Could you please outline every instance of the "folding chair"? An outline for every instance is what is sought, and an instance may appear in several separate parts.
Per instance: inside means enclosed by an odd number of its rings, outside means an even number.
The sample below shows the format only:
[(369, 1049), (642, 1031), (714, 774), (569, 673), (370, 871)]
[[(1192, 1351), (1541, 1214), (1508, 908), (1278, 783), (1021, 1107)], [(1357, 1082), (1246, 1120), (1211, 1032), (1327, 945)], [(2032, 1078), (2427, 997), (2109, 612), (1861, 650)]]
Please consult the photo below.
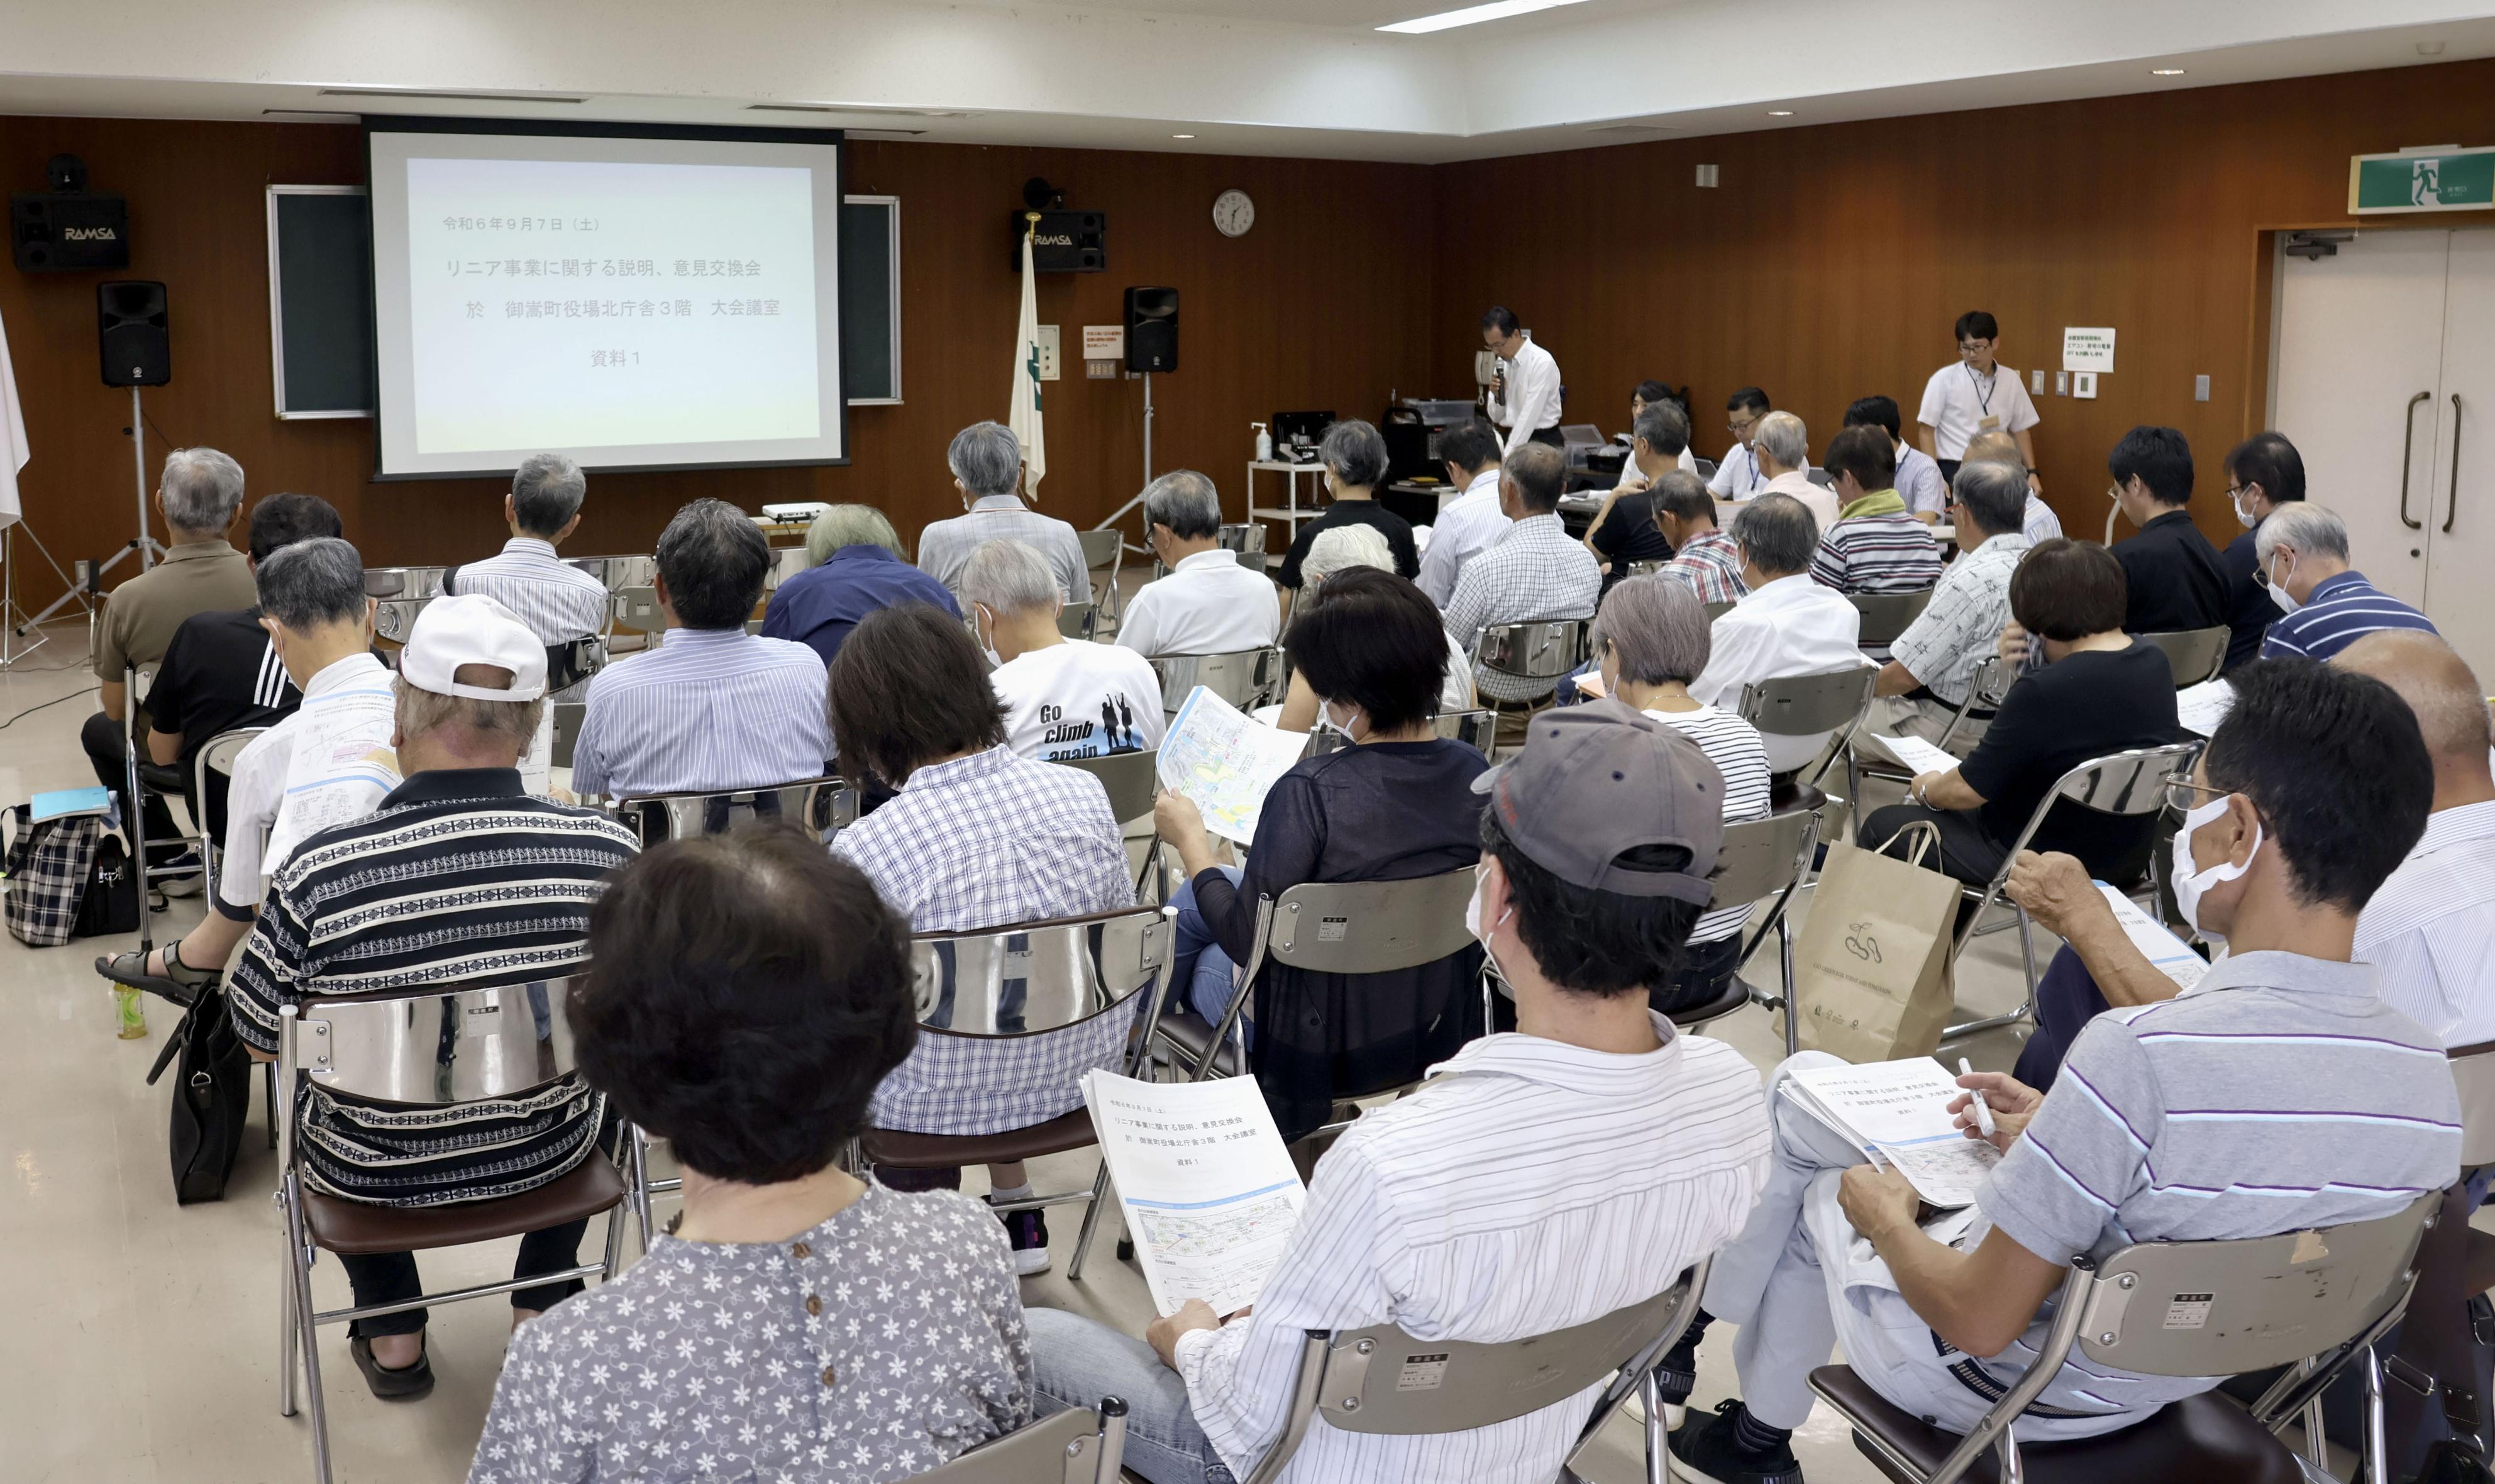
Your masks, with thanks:
[(1124, 607), (1118, 581), (1122, 573), (1124, 543), (1123, 533), (1116, 530), (1090, 530), (1077, 533), (1089, 573), (1091, 600), (1113, 629)]
[(612, 601), (611, 619), (614, 628), (647, 635), (661, 635), (668, 625), (660, 607), (654, 586), (636, 585), (615, 590)]
[(1710, 624), (1738, 605), (1736, 601), (1704, 603), (1702, 606), (1706, 617)]
[(1528, 695), (1494, 701), (1493, 711), (1529, 710), (1551, 698), (1560, 679), (1577, 669), (1586, 659), (1588, 620), (1584, 618), (1550, 618), (1488, 625), (1474, 642), (1470, 655), (1477, 673), (1484, 671), (1525, 685)]
[[(1090, 773), (1101, 782), (1114, 816), (1122, 826), (1153, 815), (1157, 789), (1157, 750), (1149, 750), (1095, 757), (1057, 758), (1050, 761)], [(1160, 854), (1161, 843), (1155, 831), (1148, 842), (1137, 884), (1139, 900), (1149, 900), (1145, 895)]]
[[(1969, 1475), (2038, 1484), (2121, 1479), (2125, 1484), (2293, 1483), (2308, 1475), (2277, 1437), (2344, 1368), (2356, 1363), (2365, 1381), (2368, 1479), (2383, 1480), (2381, 1374), (2370, 1347), (2402, 1316), (2415, 1281), (2414, 1256), (2443, 1193), (2438, 1190), (2387, 1217), (2253, 1239), (2134, 1243), (2097, 1260), (2081, 1254), (2072, 1265), (2038, 1359), (1963, 1438), (1939, 1430), (1891, 1405), (1845, 1365), (1815, 1369), (1809, 1386), (1852, 1426), (1856, 1446), (1896, 1484), (1951, 1484)], [(2213, 1390), (2174, 1403), (2130, 1428), (2085, 1439), (2020, 1444), (2010, 1427), (2076, 1352), (2090, 1364), (2152, 1376), (2210, 1377), (2291, 1367), (2250, 1408)]]
[[(1139, 908), (968, 932), (916, 935), (912, 943), (922, 1047), (938, 1037), (999, 1041), (1047, 1035), (1106, 1015), (1135, 1016), (1137, 997), (1145, 997), (1141, 1029), (1126, 1056), (1131, 1070), (1149, 1043), (1165, 999), (1173, 929), (1160, 909)], [(1095, 1145), (1095, 1131), (1087, 1108), (1080, 1106), (1031, 1128), (958, 1136), (870, 1128), (857, 1140), (860, 1168), (937, 1169), (977, 1164), (1009, 1163)], [(1088, 1205), (1067, 1276), (1078, 1281), (1096, 1229), (1110, 1176), (1105, 1161), (1090, 1188), (996, 1203), (1000, 1214), (1080, 1202)]]
[(195, 777), (186, 777), (177, 764), (160, 764), (142, 758), (146, 735), (138, 727), (140, 708), (158, 671), (158, 665), (125, 665), (122, 726), (125, 738), (125, 791), (130, 815), (124, 821), (140, 889), (139, 952), (152, 950), (152, 916), (146, 897), (149, 882), (156, 878), (192, 875), (187, 867), (154, 865), (149, 861), (144, 804), (148, 796), (181, 801), (192, 822), (192, 830), (153, 844), (191, 844), (200, 848), (204, 864), (207, 850), (204, 794), (195, 791)]
[(765, 597), (776, 591), (777, 587), (811, 566), (806, 546), (802, 545), (771, 548), (772, 562), (765, 574)]
[(2224, 666), (2233, 630), (2223, 625), (2201, 630), (2135, 634), (2132, 638), (2162, 650), (2171, 665), (2176, 689), (2181, 690), (2217, 678)]
[(1627, 565), (1622, 574), (1622, 580), (1650, 575), (1660, 572), (1668, 564), (1668, 559), (1632, 562)]
[(1837, 757), (1843, 756), (1870, 702), (1877, 669), (1867, 665), (1814, 674), (1775, 677), (1745, 685), (1739, 697), (1738, 714), (1764, 735), (1796, 736), (1833, 734), (1809, 779), (1799, 783), (1794, 796), (1778, 805), (1779, 810), (1817, 811), (1829, 800), (1819, 785)]
[(631, 587), (652, 587), (657, 572), (655, 557), (647, 554), (576, 557), (563, 559), (568, 564), (600, 579), (611, 594)]
[(1861, 615), (1860, 644), (1864, 649), (1888, 648), (1917, 619), (1928, 604), (1934, 590), (1928, 588), (1913, 592), (1882, 594), (1857, 593), (1844, 595)]
[(236, 758), (245, 746), (267, 727), (240, 727), (221, 732), (211, 737), (194, 756), (190, 798), (198, 804), (207, 893), (214, 901), (223, 848), (215, 830), (211, 828), (206, 803), (211, 795), (211, 778), (222, 779), (229, 788)]
[(1809, 482), (1822, 489), (1834, 489), (1834, 478), (1829, 471), (1823, 468), (1812, 467), (1805, 471), (1805, 476)]
[[(593, 1149), (570, 1173), (535, 1190), (497, 1199), (422, 1208), (380, 1207), (310, 1190), (305, 1174), (302, 1096), (307, 1086), (383, 1102), (431, 1109), (502, 1098), (539, 1087), (574, 1069), (572, 1040), (564, 1009), (569, 978), (471, 990), (421, 989), (399, 994), (280, 1007), (278, 1202), (282, 1222), (280, 1413), (294, 1416), (297, 1356), (309, 1399), (316, 1480), (329, 1484), (331, 1470), (318, 1341), (318, 1327), (587, 1278), (610, 1279), (617, 1270), (628, 1189), (615, 1161)], [(609, 1212), (602, 1259), (561, 1271), (481, 1284), (384, 1305), (318, 1312), (312, 1303), (311, 1272), (318, 1251), (355, 1254), (424, 1251), (492, 1241), (586, 1219)]]
[(375, 630), (379, 636), (404, 646), (418, 612), (441, 593), (447, 567), (425, 567), (375, 568), (365, 570), (364, 583), (367, 596), (375, 600)]
[(1197, 685), (1202, 685), (1241, 711), (1248, 711), (1278, 698), (1285, 681), (1280, 648), (1278, 646), (1209, 655), (1167, 655), (1151, 657), (1149, 661), (1161, 682), (1166, 715), (1174, 716)]
[(1098, 612), (1097, 606), (1094, 603), (1064, 603), (1060, 607), (1057, 618), (1059, 631), (1063, 636), (1071, 639), (1093, 639)]
[(1693, 457), (1694, 471), (1701, 479), (1710, 479), (1717, 470), (1717, 461), (1703, 457)]
[[(1792, 898), (1809, 872), (1821, 823), (1815, 811), (1772, 814), (1768, 819), (1726, 825), (1715, 868), (1709, 881), (1713, 893), (1708, 910), (1774, 899), (1768, 917), (1743, 942), (1731, 987), (1715, 1003), (1675, 1013), (1670, 1017), (1682, 1029), (1695, 1029), (1752, 1003), (1771, 1011), (1785, 1010), (1788, 1056), (1798, 1051), (1798, 1031), (1792, 1007), (1795, 980), (1793, 947), (1787, 912)], [(1779, 942), (1783, 993), (1770, 995), (1740, 974), (1771, 931)]]
[(1104, 1396), (1098, 1408), (1074, 1408), (1053, 1414), (963, 1453), (950, 1463), (910, 1478), (913, 1484), (1120, 1484), (1128, 1407), (1123, 1399)]
[[(1995, 655), (1983, 660), (1969, 685), (1968, 690), (1937, 745), (1945, 748), (1979, 704), (1987, 710), (1996, 709), (2018, 673)], [(1864, 757), (1859, 738), (1850, 739), (1845, 751), (1849, 784), (1859, 804), (1862, 778), (1866, 776), (1900, 783), (1912, 783), (1912, 771), (1883, 757)], [(1859, 842), (1861, 810), (1857, 808), (1854, 833)]]
[(670, 840), (724, 832), (736, 822), (748, 818), (782, 819), (797, 824), (816, 841), (825, 841), (856, 820), (858, 789), (838, 776), (826, 776), (758, 788), (662, 794), (618, 798), (607, 811), (637, 832), (645, 850)]
[(1332, 1430), (1374, 1436), (1417, 1437), (1461, 1432), (1505, 1422), (1558, 1405), (1598, 1383), (1604, 1389), (1566, 1456), (1551, 1461), (1564, 1484), (1577, 1482), (1573, 1461), (1634, 1391), (1643, 1394), (1648, 1479), (1657, 1484), (1666, 1479), (1661, 1403), (1653, 1373), (1696, 1313), (1710, 1263), (1704, 1258), (1662, 1293), (1568, 1329), (1499, 1343), (1414, 1339), (1391, 1323), (1341, 1331), (1307, 1330), (1281, 1434), (1243, 1484), (1270, 1484), (1281, 1475), (1319, 1418)]
[(550, 761), (553, 766), (568, 768), (571, 766), (576, 742), (585, 715), (586, 705), (584, 701), (556, 701), (552, 703), (552, 736)]

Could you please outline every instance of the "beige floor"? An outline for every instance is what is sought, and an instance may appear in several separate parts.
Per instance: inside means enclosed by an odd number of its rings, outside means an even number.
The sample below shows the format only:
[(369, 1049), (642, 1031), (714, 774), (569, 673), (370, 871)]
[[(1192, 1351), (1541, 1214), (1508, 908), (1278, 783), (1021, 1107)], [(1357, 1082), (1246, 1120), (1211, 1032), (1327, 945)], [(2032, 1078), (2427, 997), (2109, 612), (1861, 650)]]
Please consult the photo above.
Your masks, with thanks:
[[(150, 1036), (131, 1043), (114, 1039), (111, 1001), (89, 960), (128, 943), (90, 940), (41, 951), (0, 935), (0, 1480), (89, 1484), (253, 1484), (309, 1478), (307, 1424), (276, 1412), (277, 1225), (270, 1202), (272, 1161), (260, 1137), (259, 1109), (225, 1201), (186, 1209), (174, 1205), (165, 1151), (168, 1086), (141, 1081), (173, 1020), (160, 1002), (150, 1002)], [(439, 1484), (463, 1478), (499, 1367), (508, 1310), (491, 1301), (436, 1310), (431, 1342), (439, 1387), (423, 1404), (384, 1407), (366, 1394), (334, 1329), (323, 1344), (338, 1478), (362, 1484)], [(76, 739), (92, 701), (71, 697), (0, 728), (0, 804), (94, 781)], [(1024, 1288), (1028, 1303), (1075, 1310), (1138, 1332), (1151, 1311), (1141, 1278), (1108, 1250), (1119, 1224), (1113, 1211), (1083, 1283), (1063, 1276), (1078, 1220), (1063, 1214), (1053, 1224), (1059, 1265)], [(54, 697), (92, 696), (82, 669), (83, 632), (63, 630), (59, 640), (0, 680), (0, 719)], [(1983, 1008), (2009, 1008), (2019, 990), (2015, 934), (1979, 939), (1961, 998)], [(1852, 1484), (1879, 1477), (1822, 1412), (1796, 1441), (1813, 1484)], [(427, 1257), (425, 1275), (434, 1286), (507, 1277), (510, 1244)], [(1640, 1478), (1636, 1433), (1621, 1419), (1583, 1463), (1604, 1484)], [(1782, 1044), (1764, 1012), (1750, 1008), (1712, 1029), (1766, 1068)], [(1731, 1394), (1730, 1340), (1719, 1336), (1703, 1355), (1699, 1404)], [(1041, 1181), (1059, 1189), (1091, 1177), (1088, 1159), (1070, 1156), (1040, 1162)], [(346, 1288), (334, 1261), (316, 1270), (316, 1302), (341, 1304)], [(2016, 1044), (2005, 1036), (1970, 1049), (1978, 1067), (2007, 1067)], [(159, 938), (197, 919), (194, 899), (156, 918)], [(1756, 964), (1772, 980), (1772, 953)]]

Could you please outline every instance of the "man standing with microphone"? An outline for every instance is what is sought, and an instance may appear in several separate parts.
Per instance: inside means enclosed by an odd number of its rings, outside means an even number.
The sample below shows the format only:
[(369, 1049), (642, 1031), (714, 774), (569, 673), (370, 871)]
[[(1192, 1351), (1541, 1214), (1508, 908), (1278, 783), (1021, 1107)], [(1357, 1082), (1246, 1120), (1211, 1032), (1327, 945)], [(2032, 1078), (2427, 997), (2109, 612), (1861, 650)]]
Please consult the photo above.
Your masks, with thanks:
[(1557, 448), (1563, 443), (1557, 428), (1561, 413), (1561, 375), (1554, 357), (1526, 336), (1513, 312), (1503, 306), (1494, 306), (1481, 317), (1482, 344), (1497, 357), (1487, 408), (1491, 421), (1506, 429), (1502, 456), (1511, 456), (1528, 442), (1543, 442)]

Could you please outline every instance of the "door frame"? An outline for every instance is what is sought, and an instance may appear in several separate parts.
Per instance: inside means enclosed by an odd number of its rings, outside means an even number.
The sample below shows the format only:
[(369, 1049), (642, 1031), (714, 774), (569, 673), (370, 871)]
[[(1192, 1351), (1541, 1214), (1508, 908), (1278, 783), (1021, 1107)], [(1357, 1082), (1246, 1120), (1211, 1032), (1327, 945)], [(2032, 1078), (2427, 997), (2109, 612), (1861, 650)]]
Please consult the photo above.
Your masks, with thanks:
[(2256, 343), (2247, 347), (2242, 419), (2244, 433), (2276, 426), (2275, 396), (2283, 325), (2283, 301), (2277, 290), (2283, 273), (2286, 238), (2298, 232), (2352, 231), (2360, 234), (2394, 232), (2446, 231), (2480, 225), (2495, 231), (2495, 222), (2483, 219), (2452, 220), (2457, 213), (2427, 213), (2384, 220), (2345, 218), (2258, 225), (2254, 230), (2256, 260), (2250, 323), (2255, 326)]

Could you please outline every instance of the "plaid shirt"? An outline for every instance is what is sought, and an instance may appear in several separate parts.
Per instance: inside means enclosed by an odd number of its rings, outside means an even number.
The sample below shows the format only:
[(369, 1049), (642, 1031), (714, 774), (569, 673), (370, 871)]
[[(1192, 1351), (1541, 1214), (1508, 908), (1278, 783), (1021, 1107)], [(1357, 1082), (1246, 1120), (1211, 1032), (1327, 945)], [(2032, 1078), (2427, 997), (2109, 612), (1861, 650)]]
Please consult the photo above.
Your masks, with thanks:
[(1737, 543), (1729, 534), (1712, 527), (1689, 539), (1660, 571), (1693, 589), (1703, 603), (1735, 603), (1747, 595), (1748, 589), (1742, 576), (1743, 563)]
[[(1003, 746), (916, 770), (894, 798), (836, 837), (831, 849), (865, 872), (888, 905), (908, 916), (915, 933), (964, 932), (1123, 909), (1135, 903), (1122, 834), (1098, 781), (1076, 769), (1019, 757)], [(877, 1127), (938, 1134), (994, 1133), (1042, 1123), (1082, 1105), (1078, 1077), (1093, 1067), (1115, 1069), (1126, 1040), (1127, 1016), (1102, 1013), (1061, 1030), (1003, 1039), (923, 1034), (908, 1061), (886, 1078), (875, 1095), (870, 1115)]]
[(1998, 535), (1963, 554), (1944, 571), (1924, 612), (1897, 637), (1891, 656), (1937, 697), (1953, 706), (1962, 702), (1979, 667), (1993, 653), (1998, 634), (2010, 619), (2009, 587), (2012, 574), (2031, 543), (2024, 535)]
[[(1556, 513), (1545, 513), (1515, 521), (1498, 539), (1463, 566), (1454, 595), (1444, 608), (1444, 627), (1460, 647), (1470, 653), (1488, 627), (1528, 621), (1589, 618), (1594, 613), (1601, 587), (1601, 570), (1594, 556), (1579, 541), (1568, 537)], [(1551, 684), (1507, 676), (1477, 665), (1474, 681), (1484, 696), (1520, 701), (1549, 694)]]

